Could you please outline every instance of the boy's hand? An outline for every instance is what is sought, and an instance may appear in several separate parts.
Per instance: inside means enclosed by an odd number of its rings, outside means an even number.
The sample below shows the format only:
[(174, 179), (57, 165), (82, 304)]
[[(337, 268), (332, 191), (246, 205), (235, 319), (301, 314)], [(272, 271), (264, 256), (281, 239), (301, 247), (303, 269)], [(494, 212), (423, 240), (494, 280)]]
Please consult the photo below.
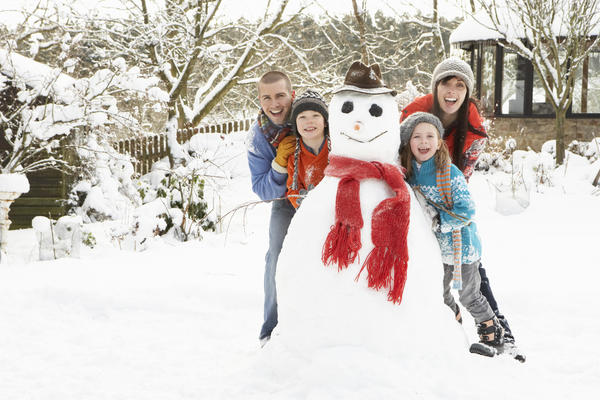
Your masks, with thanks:
[(283, 168), (287, 168), (289, 156), (294, 152), (296, 144), (296, 136), (292, 135), (287, 136), (279, 143), (274, 161)]

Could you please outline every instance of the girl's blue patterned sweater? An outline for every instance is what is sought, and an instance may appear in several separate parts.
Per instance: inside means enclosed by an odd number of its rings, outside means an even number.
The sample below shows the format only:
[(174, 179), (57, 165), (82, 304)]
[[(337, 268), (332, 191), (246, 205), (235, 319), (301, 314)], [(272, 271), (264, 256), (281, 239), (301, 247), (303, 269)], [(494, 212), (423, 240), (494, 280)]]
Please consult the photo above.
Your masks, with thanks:
[[(468, 264), (478, 261), (481, 256), (481, 244), (475, 223), (470, 220), (475, 215), (475, 208), (463, 174), (455, 165), (451, 165), (451, 188), (454, 205), (449, 211), (466, 218), (468, 221), (462, 221), (439, 209), (440, 217), (440, 231), (435, 233), (441, 249), (443, 263), (453, 265), (452, 229), (461, 228), (462, 244), (462, 264)], [(436, 184), (436, 173), (434, 157), (422, 163), (420, 168), (417, 168), (417, 163), (413, 159), (413, 174), (408, 181), (412, 187), (418, 186), (424, 195), (430, 200), (443, 206), (443, 201)]]

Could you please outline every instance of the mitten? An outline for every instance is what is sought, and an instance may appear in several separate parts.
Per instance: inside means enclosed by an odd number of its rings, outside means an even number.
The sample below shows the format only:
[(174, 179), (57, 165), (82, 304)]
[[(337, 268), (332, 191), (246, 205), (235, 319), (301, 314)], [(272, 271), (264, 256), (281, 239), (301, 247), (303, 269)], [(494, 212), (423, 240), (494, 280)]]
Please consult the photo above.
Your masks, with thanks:
[(274, 160), (280, 167), (287, 168), (289, 156), (294, 152), (296, 144), (296, 140), (295, 136), (291, 135), (285, 137), (279, 144), (277, 148), (276, 155)]

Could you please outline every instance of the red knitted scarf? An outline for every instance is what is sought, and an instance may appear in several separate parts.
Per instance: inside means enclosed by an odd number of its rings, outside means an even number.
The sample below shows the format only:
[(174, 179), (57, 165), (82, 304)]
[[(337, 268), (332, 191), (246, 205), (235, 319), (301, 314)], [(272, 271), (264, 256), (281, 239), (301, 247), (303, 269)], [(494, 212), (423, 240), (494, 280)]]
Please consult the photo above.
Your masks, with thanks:
[(371, 230), (371, 237), (374, 247), (367, 257), (356, 279), (366, 267), (368, 274), (368, 286), (377, 290), (384, 288), (389, 289), (388, 300), (397, 303), (401, 302), (407, 275), (407, 264), (408, 260), (407, 239), (410, 209), (410, 197), (404, 181), (403, 173), (394, 165), (377, 162), (368, 162), (340, 156), (330, 155), (329, 164), (325, 171), (326, 175), (340, 178), (336, 195), (335, 222), (325, 241), (322, 252), (322, 260), (325, 265), (336, 263), (339, 271), (355, 261), (361, 246), (360, 232), (363, 225), (360, 203), (360, 181), (364, 179), (383, 179), (397, 195), (380, 202), (372, 213)]

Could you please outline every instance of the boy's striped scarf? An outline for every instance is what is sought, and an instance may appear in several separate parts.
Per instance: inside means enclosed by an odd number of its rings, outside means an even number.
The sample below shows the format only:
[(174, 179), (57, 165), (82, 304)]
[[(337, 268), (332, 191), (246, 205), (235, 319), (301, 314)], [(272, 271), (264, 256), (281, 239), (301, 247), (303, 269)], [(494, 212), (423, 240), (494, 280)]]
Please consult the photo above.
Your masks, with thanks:
[(288, 123), (284, 124), (283, 127), (275, 124), (268, 118), (262, 109), (261, 109), (258, 116), (257, 122), (267, 140), (273, 147), (277, 148), (279, 144), (287, 135), (291, 130), (291, 125)]
[[(453, 205), (451, 185), (451, 176), (450, 172), (452, 164), (448, 163), (436, 171), (436, 184), (444, 205), (448, 209), (452, 209)], [(461, 274), (462, 254), (462, 243), (461, 228), (456, 228), (452, 230), (453, 254), (453, 263), (454, 267), (453, 272), (453, 288), (460, 290), (462, 289), (462, 278)]]
[[(299, 136), (296, 136), (296, 145), (294, 153), (293, 168), (293, 176), (291, 189), (295, 191), (298, 190), (298, 177), (299, 171), (298, 166), (299, 158), (301, 150), (301, 146), (300, 142), (301, 140)], [(326, 144), (329, 152), (331, 150), (331, 144), (330, 139), (328, 134), (326, 134)]]
[(376, 290), (388, 288), (388, 300), (397, 303), (401, 302), (407, 275), (407, 264), (408, 260), (407, 237), (410, 213), (410, 197), (404, 181), (403, 173), (397, 166), (373, 161), (369, 162), (339, 156), (329, 155), (329, 164), (325, 171), (325, 175), (340, 178), (337, 189), (335, 209), (335, 222), (330, 231), (323, 246), (322, 259), (324, 265), (336, 263), (339, 271), (354, 262), (362, 245), (360, 236), (363, 224), (360, 201), (360, 181), (364, 179), (383, 179), (395, 193), (394, 197), (385, 199), (376, 206), (372, 213), (371, 228), (371, 239), (374, 247), (367, 257), (356, 279), (366, 267), (368, 275), (368, 286)]

